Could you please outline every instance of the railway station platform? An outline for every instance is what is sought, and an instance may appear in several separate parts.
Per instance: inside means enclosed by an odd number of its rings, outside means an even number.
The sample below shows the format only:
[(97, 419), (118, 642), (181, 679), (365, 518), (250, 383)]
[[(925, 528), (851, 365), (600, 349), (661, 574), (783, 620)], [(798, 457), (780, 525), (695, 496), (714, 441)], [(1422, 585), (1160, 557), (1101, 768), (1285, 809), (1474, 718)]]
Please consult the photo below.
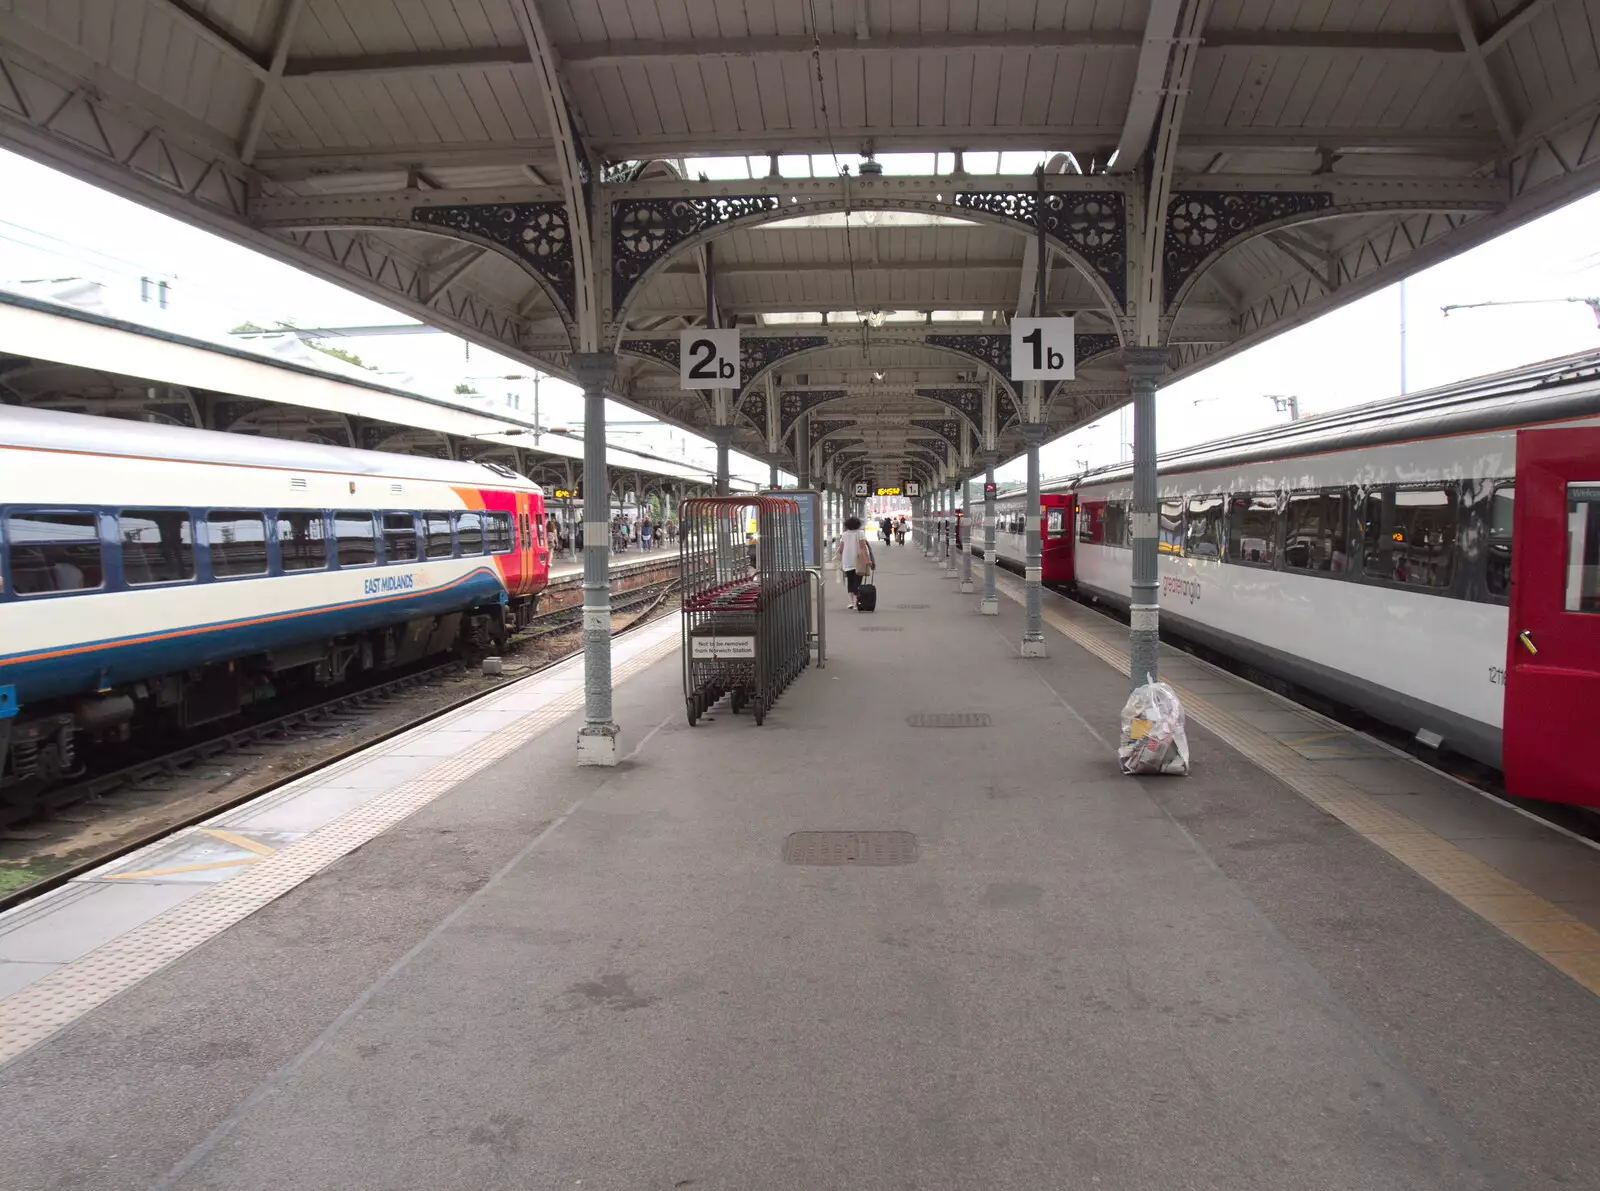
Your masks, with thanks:
[(1191, 777), (1130, 779), (1115, 770), (1121, 626), (1049, 598), (1046, 659), (1020, 659), (1021, 605), (1005, 598), (995, 618), (911, 547), (881, 550), (878, 613), (846, 613), (841, 587), (829, 584), (829, 659), (787, 689), (761, 727), (723, 710), (691, 729), (683, 716), (676, 621), (659, 621), (618, 638), (614, 659), (625, 763), (613, 770), (575, 768), (571, 746), (581, 713), (581, 666), (569, 662), (374, 748), (0, 918), (0, 966), (14, 983), (0, 1004), (0, 1188), (373, 1188), (1018, 1189), (1559, 1189), (1600, 1184), (1600, 933), (1600, 852), (1262, 691), (1176, 654), (1163, 664), (1188, 701)]

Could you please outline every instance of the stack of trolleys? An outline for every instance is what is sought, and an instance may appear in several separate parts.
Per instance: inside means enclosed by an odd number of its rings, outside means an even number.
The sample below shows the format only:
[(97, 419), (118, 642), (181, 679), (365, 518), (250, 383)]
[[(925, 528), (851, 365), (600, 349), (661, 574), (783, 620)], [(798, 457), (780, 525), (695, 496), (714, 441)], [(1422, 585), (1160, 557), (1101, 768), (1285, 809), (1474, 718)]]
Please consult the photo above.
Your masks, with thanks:
[(809, 663), (810, 590), (805, 561), (799, 504), (793, 499), (773, 496), (690, 498), (682, 503), (680, 515), (680, 565), (682, 581), (684, 693), (688, 720), (692, 726), (725, 696), (735, 713), (750, 705), (758, 726), (781, 692)]

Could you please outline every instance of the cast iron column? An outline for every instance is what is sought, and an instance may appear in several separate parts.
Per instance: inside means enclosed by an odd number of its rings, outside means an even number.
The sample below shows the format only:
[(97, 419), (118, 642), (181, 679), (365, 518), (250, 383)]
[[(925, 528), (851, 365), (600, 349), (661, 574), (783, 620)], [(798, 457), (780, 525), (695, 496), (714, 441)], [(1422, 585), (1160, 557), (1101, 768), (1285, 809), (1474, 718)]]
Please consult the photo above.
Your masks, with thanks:
[[(609, 601), (609, 557), (611, 533), (608, 496), (610, 489), (606, 461), (606, 389), (616, 373), (616, 357), (609, 353), (574, 353), (568, 363), (584, 393), (585, 411), (583, 483), (585, 524), (584, 528), (583, 617), (585, 722), (578, 735), (578, 765), (613, 766), (619, 761), (618, 727), (613, 721), (611, 657), (611, 613)], [(598, 509), (600, 520), (589, 521)]]
[(988, 450), (981, 453), (985, 466), (985, 487), (983, 520), (984, 530), (984, 594), (980, 603), (980, 612), (984, 615), (998, 615), (998, 599), (996, 589), (995, 555), (996, 543), (995, 467), (998, 460), (998, 451)]
[(1158, 478), (1156, 460), (1156, 391), (1167, 360), (1167, 350), (1155, 348), (1136, 348), (1125, 351), (1126, 368), (1133, 394), (1134, 418), (1134, 465), (1132, 518), (1133, 540), (1132, 577), (1130, 592), (1130, 683), (1135, 687), (1159, 678)]
[(1027, 501), (1025, 509), (1025, 620), (1021, 651), (1022, 657), (1046, 657), (1046, 650), (1042, 627), (1042, 546), (1040, 532), (1040, 474), (1039, 451), (1048, 429), (1043, 423), (1024, 423), (1021, 428), (1027, 448)]
[(708, 432), (716, 446), (716, 494), (720, 496), (730, 495), (730, 479), (729, 452), (734, 429), (731, 425), (713, 425)]
[(966, 536), (961, 549), (961, 573), (960, 592), (964, 594), (974, 593), (971, 562), (972, 558), (972, 531), (974, 522), (969, 477), (962, 481), (962, 505), (963, 517), (957, 524), (965, 524)]

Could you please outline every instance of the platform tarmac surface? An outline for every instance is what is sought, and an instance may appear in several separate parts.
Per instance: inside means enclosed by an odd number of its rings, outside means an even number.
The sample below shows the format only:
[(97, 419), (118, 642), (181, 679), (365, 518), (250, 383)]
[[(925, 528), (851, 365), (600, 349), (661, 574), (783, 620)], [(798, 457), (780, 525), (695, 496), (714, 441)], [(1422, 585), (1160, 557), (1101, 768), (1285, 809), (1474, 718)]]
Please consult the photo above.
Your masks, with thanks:
[[(1600, 1014), (1596, 997), (1204, 731), (1190, 728), (1196, 770), (1189, 779), (1120, 777), (1111, 751), (1125, 679), (1056, 632), (1041, 662), (1016, 657), (1021, 615), (1009, 600), (989, 619), (914, 550), (883, 549), (878, 613), (845, 613), (841, 587), (829, 584), (830, 664), (799, 677), (761, 727), (724, 711), (693, 729), (684, 721), (675, 655), (618, 688), (617, 711), (631, 759), (613, 772), (575, 768), (572, 721), (547, 732), (269, 905), (0, 1069), (0, 1188), (587, 1189), (995, 1189), (1453, 1191), (1600, 1186)], [(916, 859), (900, 865), (832, 867), (784, 863), (791, 832), (874, 830), (914, 833)], [(962, 715), (968, 727), (913, 728), (912, 716)]]

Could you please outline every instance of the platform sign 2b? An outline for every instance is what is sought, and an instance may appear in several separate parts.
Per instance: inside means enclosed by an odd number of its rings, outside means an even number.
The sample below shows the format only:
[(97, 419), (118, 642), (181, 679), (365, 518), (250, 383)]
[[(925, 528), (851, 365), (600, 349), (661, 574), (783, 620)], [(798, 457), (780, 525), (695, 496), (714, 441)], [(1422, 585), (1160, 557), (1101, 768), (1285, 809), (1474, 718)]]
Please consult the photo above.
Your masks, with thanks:
[(680, 334), (680, 386), (686, 389), (738, 388), (741, 383), (740, 331), (736, 328), (722, 329), (703, 329), (684, 330)]
[(1074, 319), (1070, 316), (1041, 318), (1015, 318), (1011, 325), (1011, 357), (1010, 380), (1054, 380), (1073, 379), (1075, 375), (1074, 336)]

